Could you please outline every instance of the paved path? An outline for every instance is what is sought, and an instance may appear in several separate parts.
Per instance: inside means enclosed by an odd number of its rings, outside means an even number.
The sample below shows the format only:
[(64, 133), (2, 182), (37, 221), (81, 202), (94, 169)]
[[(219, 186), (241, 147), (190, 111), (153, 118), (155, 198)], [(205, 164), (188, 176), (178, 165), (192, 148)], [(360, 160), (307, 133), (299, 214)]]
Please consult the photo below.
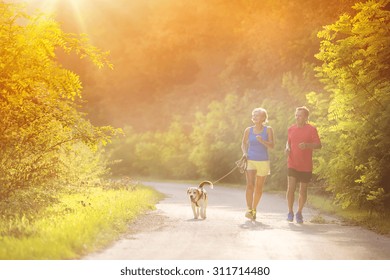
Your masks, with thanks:
[(97, 259), (174, 260), (287, 260), (291, 259), (318, 260), (390, 260), (390, 238), (379, 235), (359, 227), (351, 226), (345, 226), (333, 218), (321, 215), (326, 220), (325, 224), (311, 223), (312, 218), (318, 215), (317, 211), (308, 208), (304, 209), (304, 224), (290, 223), (286, 221), (286, 203), (284, 198), (278, 195), (264, 193), (258, 211), (258, 218), (256, 222), (252, 222), (244, 218), (245, 207), (244, 190), (227, 188), (218, 185), (212, 190), (207, 189), (209, 196), (208, 216), (206, 220), (194, 220), (186, 192), (188, 185), (173, 183), (163, 183), (143, 182), (168, 196), (157, 205), (157, 209), (143, 216), (129, 226), (129, 233), (110, 247), (102, 251), (89, 255), (84, 259)]

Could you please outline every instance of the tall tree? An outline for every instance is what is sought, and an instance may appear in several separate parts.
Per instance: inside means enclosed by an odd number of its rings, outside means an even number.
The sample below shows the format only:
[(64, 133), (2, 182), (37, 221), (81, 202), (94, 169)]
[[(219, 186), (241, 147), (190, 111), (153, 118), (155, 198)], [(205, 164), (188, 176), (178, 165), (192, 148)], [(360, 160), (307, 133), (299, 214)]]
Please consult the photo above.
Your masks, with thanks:
[[(27, 193), (40, 188), (45, 189), (68, 185), (67, 173), (76, 173), (77, 166), (72, 165), (68, 157), (74, 157), (74, 153), (80, 154), (81, 149), (97, 150), (100, 143), (108, 141), (114, 130), (110, 127), (94, 127), (79, 110), (79, 102), (81, 98), (82, 87), (79, 77), (74, 73), (62, 67), (57, 60), (56, 52), (59, 48), (66, 52), (74, 52), (81, 57), (89, 57), (98, 67), (110, 66), (106, 54), (89, 44), (87, 38), (64, 33), (53, 19), (43, 14), (30, 16), (25, 13), (22, 6), (7, 3), (0, 1), (0, 116), (0, 203), (19, 192), (23, 191)], [(80, 143), (85, 143), (82, 149)]]
[(316, 56), (322, 62), (322, 66), (318, 68), (318, 75), (326, 87), (329, 101), (328, 120), (323, 126), (327, 126), (327, 134), (325, 147), (329, 152), (324, 163), (326, 167), (322, 172), (329, 182), (338, 202), (342, 203), (346, 207), (352, 204), (356, 204), (374, 209), (390, 208), (390, 175), (388, 166), (390, 165), (390, 79), (390, 11), (384, 7), (389, 5), (389, 0), (370, 0), (364, 3), (358, 3), (352, 7), (357, 12), (353, 15), (344, 14), (333, 24), (325, 26), (318, 36), (322, 39), (320, 51)]

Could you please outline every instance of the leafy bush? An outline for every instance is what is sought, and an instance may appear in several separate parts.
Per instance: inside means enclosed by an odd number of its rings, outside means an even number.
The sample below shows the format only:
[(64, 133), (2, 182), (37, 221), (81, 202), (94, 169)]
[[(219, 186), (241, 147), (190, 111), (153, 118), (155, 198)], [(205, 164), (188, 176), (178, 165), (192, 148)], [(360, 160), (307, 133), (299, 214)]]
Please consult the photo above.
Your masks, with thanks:
[[(110, 127), (95, 127), (86, 119), (85, 114), (78, 112), (82, 88), (79, 77), (59, 64), (56, 57), (56, 51), (74, 52), (81, 57), (87, 57), (99, 67), (111, 66), (107, 59), (107, 55), (89, 44), (86, 38), (62, 32), (57, 22), (43, 14), (28, 16), (19, 5), (0, 2), (1, 15), (0, 22), (0, 72), (0, 119), (0, 209), (0, 213), (9, 206), (16, 211), (29, 208), (33, 212), (56, 196), (56, 190), (78, 185), (80, 180), (89, 182), (106, 173), (102, 156), (102, 145), (106, 144), (117, 131)], [(25, 207), (21, 201), (25, 201)]]

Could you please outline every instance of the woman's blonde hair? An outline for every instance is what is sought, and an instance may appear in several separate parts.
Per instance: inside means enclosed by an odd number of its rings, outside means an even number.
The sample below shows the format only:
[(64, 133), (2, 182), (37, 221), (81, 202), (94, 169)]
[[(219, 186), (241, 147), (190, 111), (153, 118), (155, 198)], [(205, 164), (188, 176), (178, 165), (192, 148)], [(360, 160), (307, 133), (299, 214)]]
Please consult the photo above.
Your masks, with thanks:
[(253, 108), (252, 115), (256, 113), (263, 112), (265, 116), (265, 120), (263, 121), (263, 125), (264, 124), (268, 123), (268, 114), (266, 110), (263, 108), (259, 107), (254, 109)]

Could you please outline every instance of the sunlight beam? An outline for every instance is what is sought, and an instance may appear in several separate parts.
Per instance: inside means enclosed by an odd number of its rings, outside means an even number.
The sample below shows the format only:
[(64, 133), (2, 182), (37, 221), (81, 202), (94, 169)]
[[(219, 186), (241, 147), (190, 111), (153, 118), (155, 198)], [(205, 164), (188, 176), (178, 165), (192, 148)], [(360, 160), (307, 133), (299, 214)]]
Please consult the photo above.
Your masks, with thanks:
[(69, 1), (74, 13), (77, 23), (82, 33), (87, 33), (87, 30), (85, 22), (83, 17), (83, 13), (81, 12), (80, 5), (80, 1), (78, 0), (67, 0)]
[(55, 15), (60, 13), (60, 9), (61, 9), (67, 6), (71, 9), (73, 17), (77, 24), (76, 25), (79, 29), (81, 33), (87, 33), (86, 22), (85, 24), (84, 16), (86, 9), (84, 9), (84, 15), (82, 11), (83, 5), (85, 8), (85, 1), (81, 0), (21, 0), (21, 2), (27, 3), (30, 8), (38, 9), (43, 12)]

